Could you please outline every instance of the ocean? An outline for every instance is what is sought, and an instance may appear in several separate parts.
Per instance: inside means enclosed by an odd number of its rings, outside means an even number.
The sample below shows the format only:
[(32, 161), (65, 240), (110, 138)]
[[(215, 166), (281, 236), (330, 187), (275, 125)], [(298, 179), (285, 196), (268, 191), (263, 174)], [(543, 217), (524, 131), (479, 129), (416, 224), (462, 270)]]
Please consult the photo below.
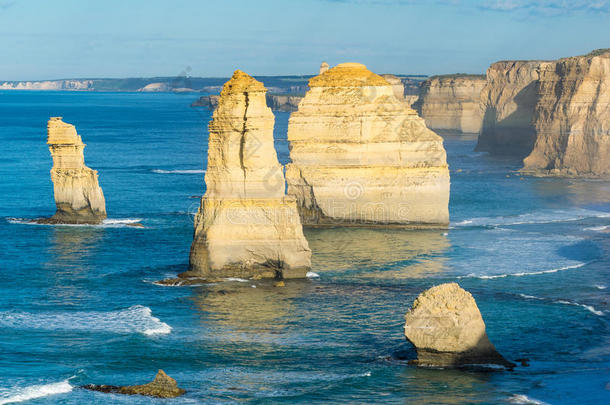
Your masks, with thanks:
[[(210, 110), (189, 107), (197, 95), (179, 94), (0, 91), (0, 334), (0, 403), (49, 404), (259, 403), (560, 404), (598, 404), (610, 401), (610, 348), (608, 288), (610, 281), (610, 181), (524, 177), (516, 174), (521, 162), (473, 152), (477, 138), (447, 134), (445, 141), (451, 173), (450, 229), (444, 230), (412, 230), (351, 228), (305, 229), (313, 254), (312, 275), (306, 280), (287, 280), (285, 288), (276, 288), (271, 281), (230, 280), (213, 284), (188, 287), (166, 287), (153, 284), (187, 269), (194, 217), (203, 192)], [(528, 358), (530, 366), (502, 372), (420, 369), (406, 364), (416, 353), (403, 334), (404, 316), (417, 295), (432, 285), (455, 281), (473, 294), (485, 320), (490, 339), (508, 360)], [(53, 215), (55, 208), (49, 171), (52, 163), (46, 143), (46, 122), (53, 115), (75, 125), (85, 144), (85, 164), (98, 171), (107, 204), (108, 220), (100, 226), (31, 225), (33, 218)], [(159, 368), (164, 370), (188, 392), (178, 400), (164, 400), (97, 393), (77, 388), (88, 383), (126, 385), (149, 383)], [(276, 112), (275, 139), (281, 163), (289, 161), (286, 133), (289, 113)], [(139, 221), (145, 228), (127, 226)]]

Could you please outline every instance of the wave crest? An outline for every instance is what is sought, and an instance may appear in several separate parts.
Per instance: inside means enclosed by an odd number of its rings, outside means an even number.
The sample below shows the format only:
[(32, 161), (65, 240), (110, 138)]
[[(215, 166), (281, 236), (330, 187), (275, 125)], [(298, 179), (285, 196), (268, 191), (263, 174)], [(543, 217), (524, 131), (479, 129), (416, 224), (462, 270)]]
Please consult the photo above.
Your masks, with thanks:
[(0, 327), (20, 329), (53, 330), (97, 332), (117, 333), (121, 334), (130, 333), (140, 333), (148, 336), (171, 333), (172, 329), (169, 325), (154, 317), (150, 308), (140, 305), (136, 305), (123, 310), (107, 312), (61, 312), (49, 313), (5, 312), (0, 312)]

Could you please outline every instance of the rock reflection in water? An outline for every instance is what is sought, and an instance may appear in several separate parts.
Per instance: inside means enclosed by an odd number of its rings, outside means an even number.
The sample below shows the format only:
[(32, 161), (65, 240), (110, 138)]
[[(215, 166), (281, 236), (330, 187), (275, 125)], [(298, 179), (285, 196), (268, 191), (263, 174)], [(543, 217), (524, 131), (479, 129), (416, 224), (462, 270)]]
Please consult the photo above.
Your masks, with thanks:
[(333, 273), (340, 272), (341, 276), (356, 275), (363, 277), (384, 278), (403, 278), (424, 277), (444, 271), (446, 259), (445, 253), (451, 245), (444, 231), (440, 230), (417, 230), (362, 228), (329, 228), (327, 229), (306, 229), (306, 235), (313, 253), (312, 260), (312, 270), (321, 274), (325, 272)]
[[(202, 320), (206, 325), (208, 337), (219, 340), (225, 343), (252, 343), (258, 345), (257, 351), (274, 351), (270, 345), (287, 345), (298, 344), (298, 334), (291, 332), (290, 325), (294, 325), (297, 315), (292, 301), (315, 287), (308, 280), (290, 280), (285, 282), (285, 287), (275, 287), (272, 281), (225, 282), (202, 287), (192, 299), (201, 312)], [(245, 344), (238, 349), (232, 345), (232, 350), (251, 350)]]

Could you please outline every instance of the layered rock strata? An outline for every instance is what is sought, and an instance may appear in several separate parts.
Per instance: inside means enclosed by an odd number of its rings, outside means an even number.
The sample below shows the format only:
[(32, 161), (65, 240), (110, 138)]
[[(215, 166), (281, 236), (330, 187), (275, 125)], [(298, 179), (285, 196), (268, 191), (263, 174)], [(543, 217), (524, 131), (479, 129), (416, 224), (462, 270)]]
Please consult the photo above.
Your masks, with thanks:
[[(266, 94), (266, 101), (268, 106), (274, 111), (282, 111), (286, 112), (291, 111), (295, 111), (298, 107), (299, 102), (303, 99), (303, 95), (290, 95), (292, 94), (282, 95)], [(208, 95), (207, 96), (203, 96), (191, 104), (192, 107), (205, 107), (212, 110), (218, 106), (219, 95)]]
[(610, 176), (610, 48), (584, 56), (561, 59), (551, 64), (545, 64), (539, 68), (538, 99), (534, 114), (534, 125), (537, 136), (531, 152), (524, 160), (524, 172), (538, 174), (577, 176)]
[(499, 155), (512, 155), (524, 157), (530, 153), (536, 140), (536, 131), (534, 123), (534, 116), (538, 99), (537, 88), (540, 68), (550, 62), (536, 61), (500, 61), (492, 64), (487, 71), (487, 81), (481, 93), (481, 107), (483, 115), (483, 120), (476, 150), (488, 152)]
[(291, 114), (288, 130), (292, 163), (287, 166), (288, 194), (296, 196), (303, 224), (312, 225), (355, 225), (444, 226), (448, 224), (449, 174), (442, 138), (427, 128), (423, 120), (402, 100), (396, 98), (392, 87), (384, 78), (371, 72), (363, 65), (355, 63), (341, 64), (310, 80), (310, 89), (299, 105), (299, 110)]
[(385, 75), (381, 75), (392, 87), (394, 94), (397, 99), (401, 100), (405, 98), (405, 90), (404, 85), (401, 79), (398, 77), (394, 75), (388, 74), (383, 74)]
[(104, 195), (98, 181), (97, 171), (91, 169), (85, 165), (83, 152), (85, 145), (73, 125), (63, 122), (61, 117), (51, 117), (48, 123), (48, 138), (47, 142), (53, 159), (53, 166), (51, 170), (51, 176), (54, 186), (54, 192), (57, 211), (51, 218), (40, 220), (45, 223), (65, 223), (72, 224), (87, 223), (94, 224), (99, 223), (106, 218), (106, 212)]
[(174, 398), (183, 395), (186, 391), (183, 389), (178, 387), (177, 382), (166, 374), (163, 370), (159, 370), (155, 378), (152, 382), (143, 385), (127, 386), (102, 385), (94, 384), (83, 385), (81, 388), (93, 391), (108, 393), (128, 395), (140, 395), (158, 398)]
[(457, 131), (465, 133), (479, 133), (482, 122), (482, 114), (480, 106), (481, 92), (486, 83), (485, 75), (447, 75), (445, 76), (435, 76), (423, 82), (419, 98), (414, 107), (425, 120), (427, 126), (436, 131)]
[(510, 368), (515, 366), (498, 353), (486, 334), (486, 328), (480, 312), (472, 295), (461, 288), (455, 283), (448, 283), (433, 287), (420, 294), (414, 302), (412, 307), (405, 316), (406, 323), (404, 328), (405, 338), (415, 346), (417, 353), (417, 360), (412, 362), (420, 366), (435, 367), (456, 367), (468, 365), (499, 365)]
[(311, 253), (303, 234), (295, 199), (285, 195), (285, 183), (282, 167), (278, 162), (273, 139), (274, 115), (266, 105), (265, 94), (266, 90), (262, 84), (238, 69), (224, 86), (209, 126), (208, 162), (205, 179), (207, 189), (195, 219), (194, 239), (191, 247), (189, 271), (181, 276), (207, 278), (230, 277), (300, 278), (305, 276), (310, 266)]

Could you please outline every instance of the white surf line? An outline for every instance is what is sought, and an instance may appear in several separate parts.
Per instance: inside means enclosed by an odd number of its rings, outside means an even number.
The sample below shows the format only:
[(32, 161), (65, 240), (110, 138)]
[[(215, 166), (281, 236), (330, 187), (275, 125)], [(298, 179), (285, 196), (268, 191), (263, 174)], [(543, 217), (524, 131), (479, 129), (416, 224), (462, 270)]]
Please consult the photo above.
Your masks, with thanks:
[(71, 392), (73, 388), (68, 379), (60, 382), (41, 385), (37, 385), (21, 388), (14, 387), (9, 390), (14, 395), (7, 397), (0, 397), (0, 405), (22, 402), (53, 395)]
[(529, 272), (511, 273), (495, 275), (477, 275), (473, 273), (469, 274), (465, 276), (457, 276), (458, 279), (470, 278), (489, 279), (495, 279), (509, 277), (520, 277), (534, 275), (547, 274), (582, 267), (592, 262), (586, 262), (574, 265), (566, 266), (559, 268), (554, 269), (537, 271), (533, 272)]
[(198, 174), (205, 173), (205, 170), (199, 169), (194, 169), (188, 170), (190, 169), (182, 170), (169, 170), (157, 169), (153, 169), (152, 172), (158, 174)]
[(544, 298), (523, 294), (517, 294), (523, 298), (528, 299), (548, 302), (553, 303), (562, 304), (566, 305), (579, 306), (598, 316), (604, 316), (604, 312), (597, 309), (590, 305), (583, 304), (576, 302), (565, 300), (556, 300)]

